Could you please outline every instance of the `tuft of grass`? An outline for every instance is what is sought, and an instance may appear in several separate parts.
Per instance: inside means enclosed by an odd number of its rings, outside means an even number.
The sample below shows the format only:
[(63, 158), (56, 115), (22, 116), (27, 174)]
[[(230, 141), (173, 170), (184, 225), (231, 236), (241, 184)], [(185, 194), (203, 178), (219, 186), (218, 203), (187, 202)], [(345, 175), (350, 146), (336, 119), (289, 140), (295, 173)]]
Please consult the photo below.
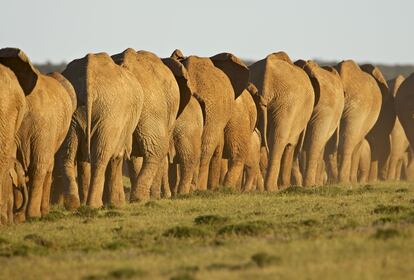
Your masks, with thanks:
[(264, 235), (270, 233), (273, 229), (273, 224), (269, 222), (260, 220), (256, 220), (258, 221), (253, 221), (236, 224), (231, 224), (220, 228), (216, 233), (220, 236), (226, 235), (249, 236), (257, 236)]
[(176, 226), (166, 230), (163, 234), (163, 236), (168, 237), (172, 237), (181, 239), (184, 238), (196, 238), (205, 237), (208, 233), (198, 228), (185, 226)]
[(181, 273), (171, 277), (170, 280), (194, 280), (196, 279), (192, 274), (186, 273)]
[(66, 216), (63, 212), (55, 210), (53, 211), (52, 211), (47, 215), (41, 218), (42, 221), (53, 222), (60, 220), (65, 218)]
[(103, 245), (102, 247), (105, 249), (110, 250), (117, 250), (127, 248), (129, 247), (129, 244), (125, 242), (121, 241), (114, 241)]
[(373, 226), (379, 226), (384, 225), (386, 224), (395, 222), (395, 219), (391, 217), (385, 216), (387, 217), (382, 217), (378, 219), (373, 221)]
[(146, 202), (144, 205), (145, 207), (150, 208), (161, 208), (161, 205), (155, 201), (151, 201), (153, 200)]
[(102, 216), (108, 218), (117, 217), (121, 217), (124, 215), (121, 212), (117, 211), (108, 211)]
[(269, 266), (276, 265), (281, 263), (281, 258), (277, 256), (271, 255), (267, 253), (263, 252), (259, 252), (251, 256), (251, 260), (259, 267), (261, 268)]
[(407, 193), (409, 190), (406, 188), (400, 188), (394, 191), (397, 193)]
[(74, 214), (79, 217), (88, 218), (94, 218), (98, 217), (99, 213), (99, 209), (91, 208), (87, 206), (83, 205), (77, 209)]
[(383, 229), (380, 228), (374, 233), (372, 237), (376, 239), (387, 240), (393, 238), (398, 237), (401, 235), (399, 231), (396, 229), (391, 228)]
[(385, 205), (381, 204), (377, 206), (373, 211), (374, 214), (398, 214), (407, 210), (408, 210), (408, 208), (404, 206), (400, 205)]
[(199, 215), (201, 216), (197, 216), (194, 220), (194, 223), (197, 225), (213, 225), (222, 224), (228, 221), (229, 219), (230, 218), (220, 216), (218, 215)]
[(312, 219), (308, 219), (300, 221), (300, 224), (306, 226), (310, 227), (315, 226), (320, 224), (319, 221)]
[(44, 247), (49, 248), (53, 247), (54, 245), (51, 241), (47, 240), (39, 235), (37, 234), (29, 234), (24, 237), (24, 240), (28, 240), (31, 241), (37, 245)]
[(142, 272), (144, 271), (133, 269), (134, 268), (124, 267), (126, 268), (122, 268), (114, 270), (108, 273), (108, 275), (110, 278), (117, 279), (130, 279), (139, 277), (144, 275), (146, 274)]

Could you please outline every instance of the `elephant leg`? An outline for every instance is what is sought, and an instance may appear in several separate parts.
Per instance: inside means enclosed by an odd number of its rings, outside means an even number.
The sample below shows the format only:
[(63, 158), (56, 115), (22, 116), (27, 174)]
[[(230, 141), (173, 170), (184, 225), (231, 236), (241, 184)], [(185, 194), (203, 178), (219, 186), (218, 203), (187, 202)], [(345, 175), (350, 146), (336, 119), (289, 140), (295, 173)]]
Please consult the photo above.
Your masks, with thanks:
[(142, 167), (138, 175), (136, 180), (132, 186), (131, 184), (131, 191), (130, 202), (146, 201), (150, 199), (150, 192), (153, 181), (155, 176), (158, 172), (160, 159), (149, 157), (145, 157), (143, 160)]
[(56, 162), (52, 175), (51, 198), (51, 203), (52, 205), (56, 205), (63, 206), (64, 204), (64, 184), (62, 176), (62, 168), (57, 166)]
[(223, 185), (230, 188), (235, 189), (239, 179), (240, 178), (242, 177), (242, 173), (244, 165), (244, 161), (240, 159), (234, 159), (236, 160), (231, 159), (233, 160), (229, 160), (229, 166), (228, 171), (225, 177)]
[(112, 206), (118, 208), (125, 204), (125, 193), (123, 189), (122, 172), (123, 157), (117, 157), (111, 159), (108, 164), (106, 171), (105, 182), (105, 187), (104, 204)]
[(302, 186), (303, 184), (303, 179), (300, 166), (299, 159), (300, 158), (296, 157), (295, 158), (292, 165), (292, 184), (296, 186)]
[(163, 171), (162, 173), (161, 192), (162, 198), (171, 198), (171, 189), (169, 181), (168, 173), (169, 163), (167, 156), (164, 161)]
[(87, 200), (87, 206), (94, 208), (99, 208), (103, 206), (103, 195), (106, 169), (108, 165), (110, 158), (100, 158), (94, 161), (91, 165), (91, 183)]
[(131, 186), (137, 185), (138, 177), (139, 174), (142, 168), (143, 160), (143, 158), (141, 157), (137, 157), (133, 156), (127, 161), (128, 165), (128, 171), (130, 180), (131, 188), (133, 187)]
[(242, 188), (242, 191), (247, 192), (253, 191), (255, 180), (257, 177), (259, 170), (257, 170), (257, 168), (250, 167), (246, 167), (245, 169), (246, 179), (244, 184)]
[(163, 175), (164, 167), (163, 161), (159, 164), (158, 168), (157, 173), (152, 182), (150, 190), (150, 197), (154, 199), (160, 199), (161, 197), (161, 187)]
[(169, 178), (169, 182), (171, 187), (171, 192), (173, 196), (177, 196), (178, 186), (177, 174), (178, 170), (178, 164), (174, 163), (170, 163), (172, 164), (169, 164), (168, 174)]
[(399, 178), (397, 171), (397, 166), (399, 162), (399, 158), (397, 156), (393, 155), (390, 158), (389, 163), (387, 176), (388, 180), (398, 180)]
[[(75, 197), (76, 195), (74, 187), (75, 185), (75, 181), (73, 184), (71, 192), (72, 194), (73, 192), (72, 197), (76, 199), (80, 199), (80, 203), (84, 205), (86, 204), (89, 191), (90, 185), (91, 172), (90, 163), (86, 161), (79, 161), (77, 166), (78, 172), (78, 183), (80, 187), (80, 188), (78, 192), (78, 197)], [(73, 204), (71, 205), (75, 207), (76, 208), (80, 206), (76, 203), (78, 203), (75, 199)]]
[(307, 151), (307, 156), (306, 169), (304, 179), (304, 185), (305, 187), (314, 186), (316, 183), (318, 175), (318, 169), (319, 161), (321, 157), (323, 149), (323, 145), (320, 145), (323, 143), (312, 143), (310, 146), (308, 153)]
[(402, 176), (403, 162), (403, 160), (399, 160), (397, 163), (397, 165), (395, 169), (394, 178), (394, 180), (398, 180), (399, 181)]
[(294, 155), (295, 145), (289, 144), (288, 144), (285, 149), (284, 154), (282, 160), (282, 165), (281, 169), (282, 171), (281, 178), (280, 187), (284, 188), (289, 186), (291, 185), (291, 181), (292, 169)]
[(48, 172), (46, 174), (44, 182), (42, 195), (41, 208), (41, 212), (42, 216), (46, 216), (49, 213), (50, 209), (50, 193), (52, 181), (52, 169), (54, 168), (50, 168)]
[(178, 185), (178, 194), (187, 194), (190, 192), (192, 179), (193, 179), (194, 173), (197, 166), (195, 162), (189, 161), (191, 162), (185, 162), (181, 164), (180, 165), (180, 181)]
[(351, 165), (350, 178), (350, 182), (355, 183), (353, 184), (358, 183), (358, 174), (359, 164), (361, 156), (361, 144), (359, 144), (356, 146), (351, 158)]
[(221, 139), (213, 154), (212, 158), (211, 158), (209, 171), (208, 178), (208, 187), (210, 190), (214, 190), (218, 188), (219, 184), (221, 165), (223, 151), (224, 145), (224, 140), (222, 136)]
[(277, 190), (278, 180), (281, 163), (282, 156), (285, 149), (286, 145), (287, 142), (282, 139), (276, 139), (276, 137), (274, 137), (273, 142), (273, 144), (270, 152), (268, 164), (268, 168), (265, 181), (265, 187), (266, 191), (273, 191)]
[(43, 188), (47, 171), (47, 165), (38, 163), (39, 164), (33, 163), (33, 166), (29, 172), (29, 200), (27, 210), (27, 218), (34, 218), (41, 217), (41, 206), (43, 194)]
[(364, 182), (364, 183), (368, 181), (370, 182), (374, 182), (377, 181), (378, 177), (378, 160), (372, 160), (370, 164), (369, 172), (368, 176), (368, 180)]
[[(78, 184), (76, 178), (75, 166), (75, 162), (71, 160), (72, 161), (65, 162), (63, 165), (63, 169), (64, 193), (64, 204), (66, 209), (68, 210), (72, 210), (77, 209), (80, 205), (80, 201)], [(78, 179), (79, 177), (79, 170), (78, 172)], [(78, 164), (78, 170), (79, 168), (79, 162)], [(58, 165), (60, 165), (59, 162)], [(86, 200), (86, 195), (85, 198)]]
[(228, 161), (230, 160), (226, 159), (222, 159), (221, 164), (220, 175), (220, 179), (219, 183), (220, 185), (224, 185), (224, 181), (227, 173), (228, 171)]

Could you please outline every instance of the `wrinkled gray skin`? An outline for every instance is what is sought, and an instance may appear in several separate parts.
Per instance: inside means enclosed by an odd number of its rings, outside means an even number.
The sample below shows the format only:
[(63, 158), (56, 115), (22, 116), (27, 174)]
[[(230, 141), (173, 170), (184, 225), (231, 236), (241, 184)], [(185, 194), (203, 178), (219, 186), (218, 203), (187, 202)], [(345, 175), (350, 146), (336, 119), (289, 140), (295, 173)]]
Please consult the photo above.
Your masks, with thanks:
[[(89, 54), (83, 58), (71, 62), (62, 74), (70, 81), (75, 88), (79, 106), (85, 106), (85, 110), (79, 109), (77, 119), (86, 120), (86, 131), (76, 125), (77, 120), (73, 121), (67, 139), (69, 138), (66, 152), (69, 156), (64, 162), (64, 174), (66, 182), (66, 193), (69, 197), (67, 208), (76, 208), (80, 204), (75, 176), (75, 167), (73, 145), (80, 145), (78, 152), (85, 149), (81, 143), (86, 143), (86, 150), (87, 157), (90, 161), (90, 185), (86, 201), (87, 206), (98, 208), (103, 205), (104, 188), (105, 190), (105, 203), (118, 207), (124, 204), (125, 200), (122, 179), (122, 163), (125, 154), (129, 155), (132, 149), (132, 135), (137, 125), (141, 114), (143, 99), (143, 92), (140, 84), (132, 73), (123, 67), (116, 65), (110, 56), (104, 52), (97, 54)], [(80, 161), (84, 162), (85, 157), (80, 156)]]
[(25, 213), (28, 201), (28, 192), (26, 184), (26, 179), (24, 171), (22, 166), (16, 159), (12, 159), (11, 164), (2, 182), (3, 190), (2, 194), (0, 198), (1, 203), (0, 212), (0, 224), (9, 224), (21, 222), (25, 221)]
[(54, 73), (47, 75), (43, 75), (33, 66), (28, 58), (21, 50), (9, 48), (0, 50), (0, 63), (9, 67), (16, 75), (23, 90), (26, 94), (26, 101), (28, 105), (27, 112), (19, 129), (17, 135), (17, 146), (18, 152), (17, 157), (22, 164), (29, 178), (29, 201), (27, 209), (27, 217), (39, 217), (48, 214), (49, 208), (50, 191), (54, 161), (54, 156), (64, 139), (69, 127), (71, 117), (76, 107), (76, 96), (73, 88), (67, 80), (59, 73)]
[[(15, 141), (17, 132), (20, 127), (27, 108), (25, 97), (25, 94), (22, 89), (16, 76), (11, 69), (0, 64), (0, 98), (1, 102), (0, 107), (0, 166), (0, 197), (2, 197), (3, 189), (3, 178), (8, 178), (9, 168), (13, 157), (15, 157), (16, 151), (16, 145)], [(3, 208), (2, 201), (0, 201), (0, 208)]]

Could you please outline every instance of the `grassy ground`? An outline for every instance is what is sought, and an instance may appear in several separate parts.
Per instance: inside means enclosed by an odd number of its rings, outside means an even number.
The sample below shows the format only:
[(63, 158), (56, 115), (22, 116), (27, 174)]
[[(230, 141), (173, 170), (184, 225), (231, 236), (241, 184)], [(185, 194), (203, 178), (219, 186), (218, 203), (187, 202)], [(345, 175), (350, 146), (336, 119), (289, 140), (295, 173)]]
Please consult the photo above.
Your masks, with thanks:
[(225, 190), (218, 193), (197, 193), (187, 197), (131, 205), (119, 210), (110, 209), (95, 211), (84, 207), (74, 213), (55, 208), (48, 217), (21, 225), (0, 228), (0, 279), (134, 279), (138, 278), (163, 279), (394, 279), (406, 279), (414, 274), (414, 187), (407, 183), (383, 183), (377, 185), (355, 186), (335, 186), (310, 189), (294, 188), (271, 194), (233, 194)]

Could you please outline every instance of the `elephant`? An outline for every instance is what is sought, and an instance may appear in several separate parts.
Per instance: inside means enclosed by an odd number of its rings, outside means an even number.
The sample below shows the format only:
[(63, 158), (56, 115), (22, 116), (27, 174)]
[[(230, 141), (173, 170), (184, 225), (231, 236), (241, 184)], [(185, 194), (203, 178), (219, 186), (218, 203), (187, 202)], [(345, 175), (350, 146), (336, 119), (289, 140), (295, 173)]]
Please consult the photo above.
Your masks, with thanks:
[[(399, 180), (401, 173), (401, 168), (406, 150), (409, 148), (409, 143), (407, 137), (401, 124), (398, 117), (397, 117), (395, 121), (394, 126), (390, 135), (391, 150), (390, 153), (387, 174), (387, 180)], [(389, 86), (389, 92), (393, 95), (394, 99), (401, 84), (404, 80), (403, 76), (400, 75), (395, 78), (387, 82)]]
[[(92, 208), (99, 208), (103, 206), (104, 189), (106, 194), (105, 203), (117, 207), (123, 205), (125, 201), (122, 178), (122, 163), (125, 156), (130, 156), (132, 149), (132, 136), (140, 118), (143, 105), (144, 94), (140, 83), (132, 73), (124, 67), (117, 65), (107, 53), (99, 53), (95, 54), (89, 54), (82, 58), (70, 62), (62, 73), (72, 84), (76, 92), (79, 107), (86, 106), (78, 112), (86, 125), (86, 132), (82, 128), (77, 130), (73, 120), (69, 137), (76, 136), (79, 145), (80, 141), (86, 142), (86, 148), (81, 148), (86, 154), (85, 158), (90, 164), (90, 181), (86, 204)], [(67, 193), (76, 197), (77, 190), (74, 177), (75, 171), (75, 165), (72, 154), (64, 164), (65, 168), (64, 174), (66, 182), (72, 182), (67, 188)], [(84, 140), (78, 140), (84, 135)], [(69, 146), (77, 143), (70, 143)], [(84, 134), (79, 134), (80, 130)], [(72, 205), (75, 209), (77, 205)]]
[[(195, 189), (195, 186), (192, 187), (193, 180), (197, 174), (201, 153), (201, 142), (205, 116), (204, 104), (197, 101), (196, 97), (193, 95), (181, 115), (177, 118), (171, 139), (169, 155), (170, 161), (171, 163), (169, 168), (171, 191), (173, 195), (180, 194), (188, 194), (192, 188)], [(177, 168), (179, 164), (179, 173)]]
[(243, 191), (249, 192), (255, 190), (263, 192), (264, 190), (264, 177), (260, 170), (261, 152), (261, 136), (259, 131), (256, 127), (250, 139), (250, 144), (248, 154), (244, 163), (244, 174)]
[[(344, 92), (341, 80), (338, 74), (333, 68), (329, 69), (325, 69), (321, 67), (316, 63), (312, 61), (307, 61), (299, 60), (294, 63), (303, 69), (308, 75), (311, 81), (315, 95), (315, 103), (311, 117), (307, 125), (303, 148), (302, 149), (303, 157), (305, 161), (302, 168), (304, 174), (303, 183), (305, 187), (313, 186), (321, 183), (321, 178), (317, 180), (318, 176), (322, 173), (317, 171), (325, 169), (318, 165), (323, 165), (324, 151), (326, 145), (337, 129), (341, 118), (344, 106)], [(329, 151), (328, 158), (331, 154), (336, 153), (335, 149)]]
[(404, 80), (402, 81), (397, 91), (395, 99), (396, 108), (397, 116), (404, 130), (406, 136), (409, 142), (412, 151), (414, 144), (414, 125), (412, 120), (414, 113), (414, 73), (413, 73)]
[(17, 133), (17, 158), (22, 164), (29, 178), (28, 186), (29, 190), (29, 200), (27, 208), (27, 217), (31, 218), (43, 216), (47, 215), (49, 211), (50, 190), (54, 163), (54, 156), (64, 139), (69, 127), (71, 117), (76, 107), (76, 97), (74, 89), (66, 79), (59, 73), (53, 73), (46, 75), (40, 73), (32, 64), (24, 52), (19, 49), (11, 48), (0, 49), (0, 63), (10, 68), (16, 75), (23, 90), (26, 94), (27, 112)]
[[(268, 168), (265, 180), (265, 189), (268, 191), (274, 191), (279, 187), (289, 186), (291, 180), (292, 162), (294, 161), (296, 144), (300, 142), (300, 137), (304, 130), (311, 116), (314, 104), (314, 94), (311, 82), (306, 73), (301, 68), (294, 65), (287, 54), (283, 52), (279, 52), (270, 54), (265, 58), (255, 63), (250, 66), (250, 81), (257, 87), (259, 98), (258, 102), (259, 114), (259, 130), (262, 135), (262, 144), (269, 152), (269, 161)], [(279, 175), (282, 178), (278, 184)]]
[(365, 137), (375, 124), (380, 113), (382, 98), (381, 91), (375, 79), (369, 74), (365, 72), (352, 60), (345, 60), (336, 65), (335, 68), (338, 72), (343, 83), (345, 100), (344, 105), (344, 110), (340, 121), (338, 153), (339, 167), (339, 183), (349, 183), (351, 178), (351, 167), (353, 159), (356, 161), (356, 155)]
[(370, 172), (371, 164), (371, 147), (367, 139), (364, 139), (361, 144), (358, 150), (357, 150), (352, 158), (350, 179), (352, 183), (353, 182), (365, 183), (369, 181)]
[(248, 157), (252, 139), (257, 120), (257, 111), (255, 103), (252, 96), (257, 94), (257, 89), (254, 85), (250, 83), (240, 96), (236, 98), (232, 109), (230, 118), (224, 130), (224, 135), (223, 158), (228, 159), (228, 164), (227, 171), (224, 177), (223, 185), (230, 188), (235, 189), (237, 183), (243, 172), (243, 168)]
[[(241, 95), (248, 85), (249, 70), (245, 64), (238, 58), (232, 54), (228, 53), (223, 53), (210, 57), (202, 57), (192, 56), (184, 57), (180, 50), (175, 50), (171, 57), (179, 60), (186, 68), (197, 99), (201, 100), (205, 105), (205, 122), (201, 144), (201, 154), (198, 175), (195, 184), (199, 190), (216, 189), (219, 183), (220, 176), (221, 162), (224, 146), (224, 131), (231, 117), (232, 110), (236, 99)], [(228, 171), (231, 175), (239, 166), (232, 165)]]
[(377, 83), (381, 91), (382, 100), (381, 105), (380, 113), (375, 124), (366, 136), (366, 138), (370, 145), (371, 155), (371, 162), (369, 178), (370, 182), (375, 181), (378, 179), (383, 180), (387, 180), (387, 170), (388, 156), (389, 158), (391, 148), (390, 135), (396, 120), (396, 115), (394, 101), (394, 97), (390, 91), (389, 91), (387, 82), (384, 77), (379, 68), (369, 64), (361, 65), (361, 69), (372, 76)]
[[(160, 198), (160, 180), (153, 180), (157, 178), (160, 179), (163, 173), (169, 148), (170, 141), (176, 120), (180, 115), (188, 104), (192, 95), (192, 90), (188, 86), (186, 75), (182, 72), (186, 69), (176, 60), (170, 60), (168, 66), (156, 55), (147, 51), (136, 51), (132, 49), (128, 49), (123, 52), (112, 56), (113, 60), (119, 65), (130, 71), (141, 84), (144, 96), (141, 117), (134, 132), (131, 159), (129, 162), (129, 171), (131, 182), (131, 189), (130, 202), (147, 201), (151, 196), (155, 198)], [(180, 76), (178, 83), (175, 75)], [(173, 67), (172, 71), (169, 67)]]
[(28, 192), (26, 184), (26, 179), (24, 171), (22, 166), (16, 159), (12, 158), (11, 163), (7, 171), (6, 175), (2, 181), (3, 190), (0, 198), (1, 202), (0, 213), (0, 224), (9, 224), (13, 223), (22, 222), (25, 220), (25, 213), (28, 201)]
[[(9, 167), (11, 163), (11, 159), (16, 156), (16, 136), (17, 132), (20, 127), (27, 109), (27, 103), (26, 105), (25, 95), (28, 91), (25, 92), (21, 87), (18, 79), (12, 70), (0, 63), (0, 98), (1, 102), (0, 107), (0, 147), (1, 145), (0, 154), (0, 197), (2, 197), (3, 187), (2, 183), (4, 178), (9, 178)], [(24, 79), (26, 77), (19, 75), (20, 79)], [(0, 208), (2, 208), (2, 202), (0, 200)]]

